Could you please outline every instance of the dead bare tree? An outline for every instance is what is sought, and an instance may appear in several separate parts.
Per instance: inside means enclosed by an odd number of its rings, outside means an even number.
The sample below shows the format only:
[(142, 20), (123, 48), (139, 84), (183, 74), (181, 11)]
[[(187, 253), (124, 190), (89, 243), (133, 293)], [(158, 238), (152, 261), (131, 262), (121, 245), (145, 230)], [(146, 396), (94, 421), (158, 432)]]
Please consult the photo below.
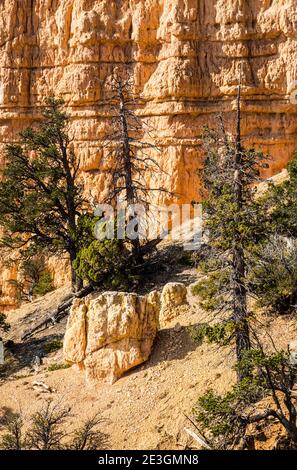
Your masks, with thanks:
[(103, 418), (97, 414), (92, 417), (88, 419), (82, 424), (81, 428), (77, 429), (74, 433), (70, 447), (71, 450), (96, 450), (106, 448), (108, 444), (107, 436), (103, 433), (98, 430), (98, 426), (104, 422)]
[(31, 419), (32, 425), (27, 435), (27, 446), (30, 448), (40, 450), (57, 450), (62, 448), (62, 440), (67, 436), (67, 432), (63, 426), (67, 417), (70, 415), (70, 408), (61, 407), (54, 404), (49, 400), (42, 409), (34, 414)]
[(82, 422), (81, 427), (70, 433), (67, 426), (67, 420), (70, 416), (71, 408), (63, 406), (59, 403), (55, 403), (50, 400), (46, 400), (40, 409), (31, 416), (31, 422), (25, 435), (23, 431), (24, 421), (21, 413), (15, 413), (10, 410), (5, 410), (4, 416), (0, 420), (0, 429), (4, 431), (0, 439), (0, 449), (9, 450), (60, 450), (64, 449), (75, 450), (95, 450), (108, 448), (108, 436), (98, 429), (99, 425), (103, 424), (104, 420), (98, 413)]
[[(135, 112), (136, 99), (133, 90), (133, 83), (130, 76), (125, 80), (117, 73), (112, 74), (108, 87), (108, 92), (109, 96), (107, 101), (113, 114), (112, 123), (112, 134), (105, 135), (105, 147), (107, 150), (107, 158), (112, 159), (112, 167), (108, 172), (111, 177), (112, 183), (106, 202), (115, 203), (117, 198), (121, 198), (125, 203), (128, 208), (140, 204), (147, 210), (153, 192), (164, 192), (169, 194), (171, 193), (162, 187), (153, 188), (147, 185), (145, 177), (149, 175), (152, 177), (156, 172), (160, 173), (164, 172), (157, 161), (149, 152), (155, 151), (159, 151), (153, 140), (152, 130)], [(142, 254), (140, 238), (139, 235), (132, 240), (132, 252), (136, 261), (142, 261)], [(142, 139), (145, 134), (149, 137), (146, 141)], [(129, 223), (132, 217), (130, 214), (127, 221)], [(140, 227), (136, 223), (135, 230)]]
[(15, 413), (11, 410), (6, 408), (5, 407), (3, 416), (0, 419), (0, 429), (5, 431), (4, 432), (1, 438), (0, 447), (6, 450), (16, 450), (18, 451), (23, 449), (25, 445), (23, 434), (23, 419), (19, 413)]

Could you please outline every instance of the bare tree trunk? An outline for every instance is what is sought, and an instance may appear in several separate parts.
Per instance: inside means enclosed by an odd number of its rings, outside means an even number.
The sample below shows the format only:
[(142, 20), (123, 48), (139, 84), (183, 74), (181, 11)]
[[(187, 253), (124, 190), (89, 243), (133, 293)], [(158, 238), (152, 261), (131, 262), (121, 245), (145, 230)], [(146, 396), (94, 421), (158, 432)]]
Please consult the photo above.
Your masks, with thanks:
[[(120, 80), (118, 84), (118, 89), (120, 112), (120, 118), (122, 130), (123, 147), (124, 161), (125, 179), (125, 183), (126, 199), (128, 207), (136, 203), (137, 199), (134, 189), (133, 178), (133, 173), (131, 157), (131, 152), (129, 138), (128, 125), (126, 116), (125, 111), (125, 99), (122, 86), (122, 82)], [(142, 261), (140, 242), (139, 237), (131, 240), (133, 249), (133, 254), (135, 258), (136, 262)]]
[[(233, 310), (234, 320), (238, 323), (236, 331), (236, 354), (239, 361), (242, 357), (243, 351), (250, 349), (251, 345), (250, 343), (249, 326), (247, 316), (247, 291), (244, 283), (245, 279), (245, 256), (241, 241), (241, 235), (237, 232), (234, 237), (233, 248)], [(237, 106), (237, 127), (234, 178), (234, 200), (237, 207), (237, 213), (240, 214), (243, 202), (242, 190), (241, 171), (242, 156), (241, 135), (241, 77), (238, 89)], [(241, 380), (246, 376), (246, 372), (240, 372), (237, 379)]]

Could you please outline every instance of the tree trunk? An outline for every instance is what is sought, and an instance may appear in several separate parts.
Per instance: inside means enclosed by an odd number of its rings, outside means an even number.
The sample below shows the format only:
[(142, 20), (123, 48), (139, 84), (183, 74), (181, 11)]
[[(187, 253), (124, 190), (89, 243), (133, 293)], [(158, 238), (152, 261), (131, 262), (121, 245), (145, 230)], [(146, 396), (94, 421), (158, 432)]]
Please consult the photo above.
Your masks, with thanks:
[[(247, 296), (246, 289), (244, 285), (245, 269), (244, 254), (242, 249), (235, 241), (233, 251), (233, 281), (234, 285), (233, 290), (233, 312), (234, 320), (238, 323), (236, 329), (236, 351), (237, 359), (241, 361), (243, 351), (249, 350), (251, 346), (250, 342), (249, 327), (247, 316)], [(241, 372), (238, 376), (240, 381), (246, 374)]]
[[(127, 206), (131, 206), (136, 203), (137, 198), (135, 192), (133, 181), (133, 174), (131, 158), (131, 151), (129, 138), (128, 125), (126, 116), (125, 111), (125, 100), (122, 87), (122, 83), (119, 81), (118, 87), (118, 91), (120, 107), (120, 117), (122, 128), (123, 150), (125, 176), (124, 174), (125, 182), (125, 186)], [(141, 249), (139, 237), (131, 240), (133, 253), (136, 263), (142, 262), (143, 258), (141, 254)], [(133, 219), (129, 218), (128, 223)]]
[(71, 279), (72, 291), (75, 293), (80, 291), (83, 287), (83, 280), (79, 277), (78, 276), (73, 266), (73, 263), (76, 258), (76, 253), (72, 252), (70, 253), (71, 273)]
[(72, 266), (71, 268), (71, 277), (72, 291), (75, 293), (79, 291), (83, 288), (83, 280), (77, 276), (75, 269)]
[[(241, 360), (244, 351), (249, 350), (251, 346), (250, 342), (249, 327), (247, 316), (247, 293), (245, 285), (245, 256), (242, 244), (240, 232), (235, 233), (233, 248), (233, 313), (234, 319), (238, 324), (236, 330), (236, 351), (237, 359)], [(234, 163), (234, 201), (236, 205), (238, 215), (241, 213), (243, 204), (242, 186), (241, 175), (242, 154), (241, 137), (241, 111), (240, 107), (241, 101), (241, 82), (238, 87), (237, 110), (237, 125), (236, 148)], [(238, 381), (247, 376), (247, 372), (242, 371), (238, 373)]]

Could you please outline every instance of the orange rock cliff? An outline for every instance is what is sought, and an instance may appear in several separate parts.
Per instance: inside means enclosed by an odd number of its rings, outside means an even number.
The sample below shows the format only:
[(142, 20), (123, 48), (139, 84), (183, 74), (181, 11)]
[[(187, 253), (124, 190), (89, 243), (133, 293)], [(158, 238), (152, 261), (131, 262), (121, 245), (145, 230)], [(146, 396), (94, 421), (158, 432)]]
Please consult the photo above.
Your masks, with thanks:
[[(201, 127), (205, 124), (214, 125), (217, 113), (222, 111), (229, 129), (233, 129), (236, 89), (240, 62), (243, 70), (243, 135), (246, 145), (255, 145), (271, 155), (270, 174), (277, 173), (286, 163), (297, 147), (297, 105), (290, 101), (290, 94), (297, 86), (297, 0), (1, 0), (0, 6), (0, 145), (16, 140), (21, 129), (39, 120), (46, 96), (62, 94), (71, 120), (70, 131), (82, 161), (82, 177), (86, 194), (95, 198), (106, 190), (106, 176), (102, 174), (104, 152), (102, 148), (102, 140), (109, 122), (109, 110), (104, 98), (104, 85), (114, 66), (126, 65), (133, 75), (136, 93), (141, 97), (137, 109), (139, 115), (147, 117), (154, 130), (156, 143), (161, 150), (158, 154), (159, 161), (166, 172), (159, 177), (168, 190), (181, 194), (181, 202), (197, 199), (198, 178), (196, 170), (202, 164)], [(0, 275), (4, 298), (10, 298), (9, 278), (17, 275), (6, 269)], [(62, 284), (68, 275), (58, 268), (55, 284)]]

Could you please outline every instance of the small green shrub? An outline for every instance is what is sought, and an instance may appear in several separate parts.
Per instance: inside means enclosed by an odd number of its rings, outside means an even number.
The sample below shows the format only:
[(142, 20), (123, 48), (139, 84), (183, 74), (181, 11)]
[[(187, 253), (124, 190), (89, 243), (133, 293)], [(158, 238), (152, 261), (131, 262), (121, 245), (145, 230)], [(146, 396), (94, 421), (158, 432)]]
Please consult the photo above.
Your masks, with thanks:
[(53, 282), (51, 273), (47, 271), (46, 271), (41, 274), (41, 275), (36, 285), (34, 286), (33, 290), (33, 294), (38, 296), (42, 296), (52, 291), (53, 289)]
[(19, 362), (15, 356), (9, 351), (5, 349), (5, 359), (4, 364), (0, 364), (0, 377), (6, 377), (12, 374), (17, 371), (19, 366)]
[(205, 323), (190, 326), (187, 328), (191, 338), (195, 343), (199, 344), (205, 339), (207, 339), (209, 343), (215, 343), (224, 346), (228, 344), (232, 338), (240, 323), (230, 320), (223, 323), (219, 323), (212, 325)]
[[(230, 283), (230, 269), (222, 271), (210, 271), (207, 276), (202, 278), (199, 282), (192, 287), (192, 294), (199, 297), (199, 305), (206, 311), (215, 311), (221, 308), (226, 302), (225, 296), (226, 288)], [(199, 267), (200, 271), (202, 272), (206, 269), (214, 270), (214, 263), (210, 259), (207, 267), (202, 263)]]
[(49, 354), (57, 351), (63, 347), (63, 342), (62, 342), (58, 340), (53, 340), (53, 341), (46, 343), (43, 347), (44, 352), (45, 354)]
[(53, 371), (67, 369), (71, 367), (71, 365), (66, 363), (54, 363), (50, 365), (49, 364), (48, 371), (51, 372)]
[(129, 273), (128, 252), (121, 240), (94, 240), (86, 247), (81, 249), (74, 263), (74, 268), (78, 276), (82, 279), (95, 284), (100, 284), (107, 288), (125, 288), (129, 286)]
[(210, 435), (214, 447), (218, 449), (225, 449), (232, 448), (238, 444), (241, 438), (245, 435), (248, 422), (244, 418), (246, 411), (251, 405), (260, 401), (265, 395), (265, 391), (258, 381), (253, 379), (248, 378), (243, 380), (232, 388), (232, 390), (224, 395), (220, 395), (212, 390), (208, 390), (204, 395), (200, 397), (194, 411), (195, 417), (203, 431), (207, 431)]
[(5, 431), (0, 440), (0, 448), (6, 450), (22, 450), (25, 444), (25, 441), (23, 437), (23, 420), (20, 414), (8, 411), (1, 420), (1, 426)]
[(13, 280), (9, 281), (15, 289), (17, 301), (28, 300), (32, 300), (32, 296), (42, 296), (53, 290), (53, 282), (51, 273), (47, 270), (44, 256), (37, 257), (36, 255), (31, 257), (29, 249), (27, 254), (28, 258), (24, 259), (20, 264), (19, 269), (21, 276), (20, 280)]

